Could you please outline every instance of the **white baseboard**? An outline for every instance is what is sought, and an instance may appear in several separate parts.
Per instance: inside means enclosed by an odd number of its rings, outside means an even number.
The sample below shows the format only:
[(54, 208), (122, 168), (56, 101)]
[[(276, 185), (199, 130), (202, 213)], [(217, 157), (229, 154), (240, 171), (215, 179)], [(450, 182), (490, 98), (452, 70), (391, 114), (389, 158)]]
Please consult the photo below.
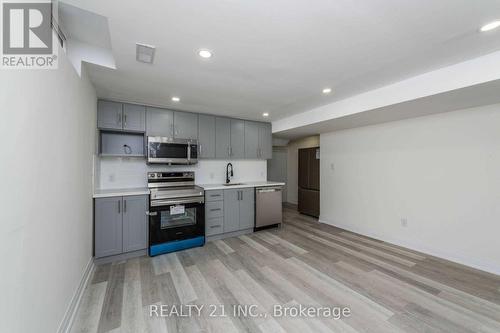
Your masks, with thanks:
[(349, 226), (324, 220), (320, 216), (319, 222), (330, 225), (365, 236), (379, 240), (391, 244), (399, 246), (425, 254), (443, 259), (466, 266), (500, 276), (500, 267), (468, 258), (466, 256), (455, 253), (453, 254), (447, 252), (439, 249), (431, 248), (422, 244), (411, 243), (400, 239), (390, 239), (377, 234), (376, 233), (368, 232)]
[(61, 323), (57, 332), (60, 333), (70, 333), (72, 326), (82, 298), (84, 292), (89, 282), (95, 267), (93, 257), (91, 257), (85, 269), (84, 273), (76, 290), (72, 298)]

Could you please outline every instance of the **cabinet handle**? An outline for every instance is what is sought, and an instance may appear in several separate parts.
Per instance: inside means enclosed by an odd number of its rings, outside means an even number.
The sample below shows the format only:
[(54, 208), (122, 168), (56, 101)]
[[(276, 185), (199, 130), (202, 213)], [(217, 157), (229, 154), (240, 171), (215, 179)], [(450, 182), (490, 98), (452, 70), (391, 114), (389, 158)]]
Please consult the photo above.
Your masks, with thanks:
[(219, 208), (215, 209), (210, 209), (210, 211), (220, 211), (221, 209), (222, 208)]
[(127, 125), (127, 114), (124, 114), (124, 127), (128, 126)]
[(218, 228), (222, 226), (219, 224), (220, 225), (216, 225), (210, 226), (211, 229), (216, 228)]
[(214, 197), (219, 197), (222, 195), (218, 194), (212, 194), (209, 196)]
[(118, 213), (121, 213), (121, 200), (119, 200), (118, 203)]
[(117, 124), (120, 125), (121, 125), (122, 121), (122, 115), (123, 114), (119, 113), (117, 115)]
[(200, 142), (198, 146), (199, 148), (199, 154), (201, 158), (202, 152), (202, 145)]
[(126, 213), (127, 209), (127, 202), (128, 201), (124, 200), (124, 213)]

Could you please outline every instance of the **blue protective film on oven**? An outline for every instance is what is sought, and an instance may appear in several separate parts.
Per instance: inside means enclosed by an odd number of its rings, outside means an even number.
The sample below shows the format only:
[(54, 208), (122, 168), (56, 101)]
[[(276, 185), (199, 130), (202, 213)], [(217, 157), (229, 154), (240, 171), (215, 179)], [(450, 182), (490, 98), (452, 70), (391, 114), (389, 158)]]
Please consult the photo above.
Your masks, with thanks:
[(149, 252), (150, 256), (155, 256), (161, 254), (168, 253), (185, 249), (199, 246), (203, 246), (205, 242), (205, 236), (201, 236), (197, 237), (183, 240), (169, 242), (150, 246)]

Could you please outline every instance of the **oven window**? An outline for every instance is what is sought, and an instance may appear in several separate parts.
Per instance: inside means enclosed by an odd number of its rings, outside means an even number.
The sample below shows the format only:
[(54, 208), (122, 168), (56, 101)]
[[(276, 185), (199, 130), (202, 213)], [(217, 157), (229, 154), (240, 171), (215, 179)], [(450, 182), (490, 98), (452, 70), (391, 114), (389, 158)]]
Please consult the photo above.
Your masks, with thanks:
[(196, 214), (196, 207), (189, 208), (185, 208), (184, 213), (178, 214), (171, 214), (170, 209), (166, 210), (160, 212), (160, 225), (161, 229), (165, 229), (182, 226), (195, 225), (197, 221)]
[(164, 143), (150, 142), (149, 145), (150, 156), (156, 158), (187, 158), (187, 144)]

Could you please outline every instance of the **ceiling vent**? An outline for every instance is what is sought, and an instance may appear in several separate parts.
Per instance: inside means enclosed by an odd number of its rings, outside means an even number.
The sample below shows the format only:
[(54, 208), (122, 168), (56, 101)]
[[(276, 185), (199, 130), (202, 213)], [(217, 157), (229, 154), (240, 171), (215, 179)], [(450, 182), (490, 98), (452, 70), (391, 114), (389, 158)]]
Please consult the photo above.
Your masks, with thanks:
[(144, 44), (136, 43), (136, 60), (140, 62), (151, 64), (152, 64), (154, 60), (155, 50), (155, 46)]

